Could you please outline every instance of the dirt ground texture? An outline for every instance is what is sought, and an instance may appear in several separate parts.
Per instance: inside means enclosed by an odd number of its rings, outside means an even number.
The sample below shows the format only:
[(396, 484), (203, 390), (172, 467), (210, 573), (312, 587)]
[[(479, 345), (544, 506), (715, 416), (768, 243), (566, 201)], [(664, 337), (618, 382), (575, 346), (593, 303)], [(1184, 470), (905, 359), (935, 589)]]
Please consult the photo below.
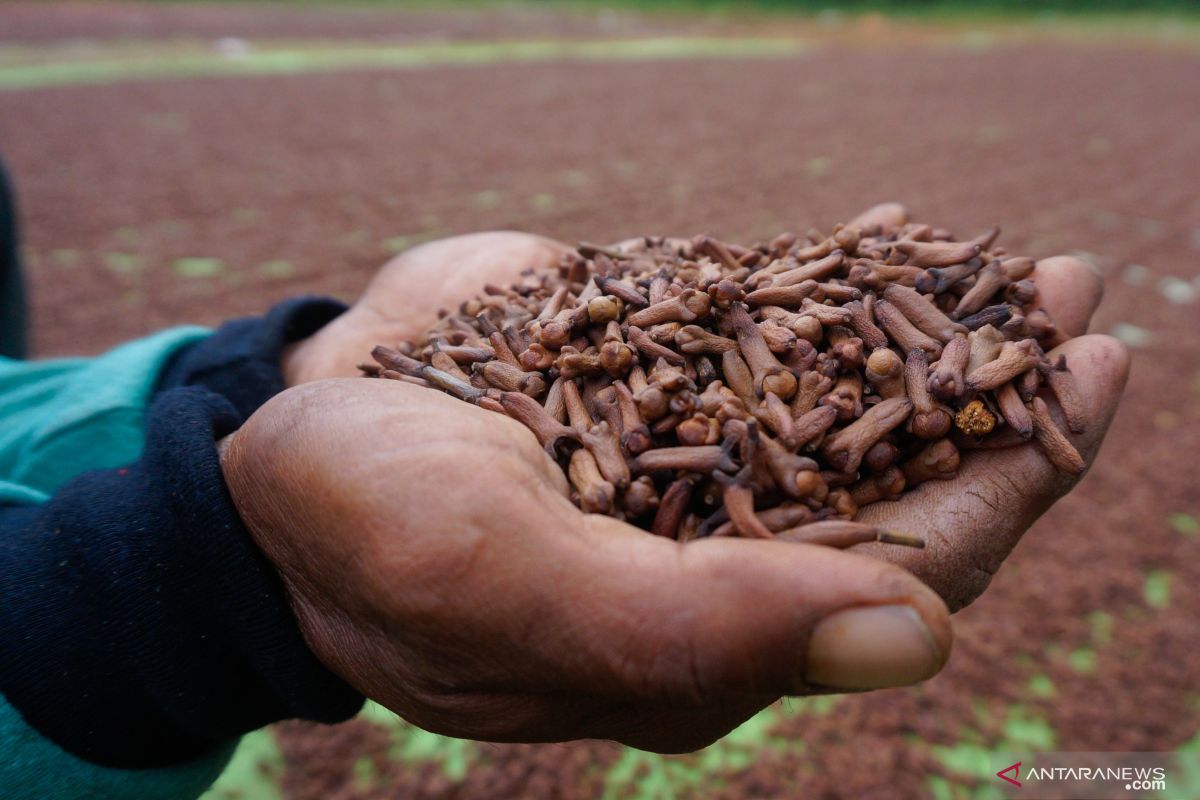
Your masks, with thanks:
[[(379, 709), (331, 729), (289, 722), (254, 738), (213, 797), (361, 798), (598, 797), (993, 797), (995, 789), (967, 776), (965, 769), (992, 750), (1200, 750), (1200, 485), (1196, 478), (1200, 428), (1200, 49), (972, 41), (953, 46), (819, 45), (790, 58), (537, 64), (188, 80), (0, 92), (0, 146), (20, 193), (38, 356), (93, 352), (172, 323), (216, 323), (299, 293), (330, 293), (350, 300), (388, 255), (430, 238), (483, 229), (516, 228), (572, 240), (605, 241), (646, 233), (710, 233), (742, 242), (837, 221), (876, 201), (902, 199), (919, 217), (968, 234), (1000, 221), (1009, 250), (1041, 257), (1076, 251), (1104, 272), (1108, 289), (1093, 330), (1116, 333), (1133, 347), (1134, 367), (1124, 402), (1093, 472), (1035, 526), (980, 600), (957, 617), (954, 655), (942, 675), (918, 688), (776, 705), (712, 749), (666, 759), (595, 742), (539, 746), (501, 746), (445, 740), (404, 726)], [(45, 20), (23, 23), (29, 41), (59, 36)], [(134, 35), (156, 36), (164, 22), (138, 25)], [(60, 35), (83, 35), (66, 22)]]

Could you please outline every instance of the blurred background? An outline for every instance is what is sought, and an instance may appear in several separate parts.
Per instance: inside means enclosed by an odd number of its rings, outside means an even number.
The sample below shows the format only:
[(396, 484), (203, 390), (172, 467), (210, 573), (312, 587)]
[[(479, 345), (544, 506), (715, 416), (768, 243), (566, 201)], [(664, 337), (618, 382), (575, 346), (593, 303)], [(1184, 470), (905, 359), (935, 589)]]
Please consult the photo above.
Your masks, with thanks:
[[(703, 753), (663, 758), (596, 741), (552, 746), (499, 746), (446, 739), (414, 730), (376, 706), (336, 728), (289, 723), (249, 736), (209, 798), (986, 798), (999, 796), (986, 757), (997, 750), (1172, 750), (1200, 754), (1200, 483), (1200, 7), (1196, 2), (885, 1), (848, 3), (831, 0), (460, 3), (311, 1), (285, 5), (251, 2), (0, 2), (0, 147), (19, 194), (37, 356), (88, 354), (172, 323), (218, 323), (302, 292), (353, 297), (388, 256), (429, 239), (481, 229), (516, 228), (572, 241), (707, 232), (741, 242), (830, 225), (877, 201), (902, 200), (918, 218), (969, 236), (998, 221), (1009, 250), (1036, 256), (1075, 253), (1104, 273), (1109, 291), (1093, 328), (1123, 338), (1136, 355), (1128, 394), (1093, 473), (1035, 527), (980, 601), (958, 616), (956, 650), (945, 672), (921, 688), (778, 703)], [(1199, 765), (1171, 783), (1163, 797), (1200, 797)]]

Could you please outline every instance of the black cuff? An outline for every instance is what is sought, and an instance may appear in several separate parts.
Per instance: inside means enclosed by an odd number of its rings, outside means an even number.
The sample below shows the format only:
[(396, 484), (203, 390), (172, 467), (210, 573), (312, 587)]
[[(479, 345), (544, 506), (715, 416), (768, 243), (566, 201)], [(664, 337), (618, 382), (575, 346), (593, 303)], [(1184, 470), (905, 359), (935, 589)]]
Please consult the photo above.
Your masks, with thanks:
[(203, 754), (225, 740), (277, 720), (296, 717), (325, 722), (345, 720), (359, 709), (361, 697), (314, 658), (301, 636), (278, 577), (242, 525), (224, 483), (214, 442), (243, 422), (227, 400), (198, 388), (165, 391), (150, 410), (144, 454), (129, 468), (88, 473), (74, 480), (42, 506), (0, 508), (0, 691), (30, 725), (69, 752), (101, 765), (128, 768), (160, 767)]
[(287, 345), (308, 337), (345, 311), (348, 306), (331, 298), (301, 297), (279, 303), (263, 317), (237, 319), (224, 324), (211, 336), (180, 350), (168, 363), (161, 374), (157, 387), (159, 391), (182, 386), (200, 386), (225, 397), (243, 417), (247, 417), (266, 401), (285, 388), (280, 366), (280, 356)]

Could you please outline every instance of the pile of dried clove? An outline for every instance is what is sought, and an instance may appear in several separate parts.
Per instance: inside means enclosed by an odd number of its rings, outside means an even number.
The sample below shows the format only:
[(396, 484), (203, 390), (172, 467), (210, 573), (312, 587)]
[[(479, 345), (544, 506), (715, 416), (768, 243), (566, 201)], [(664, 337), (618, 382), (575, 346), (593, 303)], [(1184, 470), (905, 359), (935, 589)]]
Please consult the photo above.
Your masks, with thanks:
[(953, 477), (964, 449), (1009, 447), (1035, 439), (1058, 470), (1078, 474), (1085, 464), (1038, 394), (1043, 385), (1056, 397), (1071, 432), (1083, 431), (1082, 405), (1064, 359), (1049, 360), (1044, 351), (1064, 340), (1037, 300), (1033, 258), (1011, 256), (995, 245), (999, 228), (962, 242), (942, 229), (911, 223), (895, 229), (836, 226), (831, 234), (784, 235), (746, 248), (701, 235), (690, 242), (649, 237), (617, 248), (582, 244), (552, 272), (527, 271), (518, 286), (492, 287), (443, 316), (421, 341), (376, 348), (365, 374), (435, 388), (523, 423), (567, 472), (574, 501), (586, 512), (608, 514), (677, 540), (725, 535), (787, 539), (843, 547), (870, 540), (922, 547), (922, 539), (851, 521), (864, 505), (897, 497), (926, 481)]

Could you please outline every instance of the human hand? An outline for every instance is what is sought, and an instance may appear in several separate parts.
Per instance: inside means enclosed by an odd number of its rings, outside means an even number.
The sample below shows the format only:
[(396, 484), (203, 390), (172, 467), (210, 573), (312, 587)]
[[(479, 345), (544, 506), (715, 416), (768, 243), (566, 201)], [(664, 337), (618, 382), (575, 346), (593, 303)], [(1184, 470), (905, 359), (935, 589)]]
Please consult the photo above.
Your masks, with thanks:
[[(471, 531), (465, 546), (452, 536), (435, 537), (439, 552), (428, 581), (445, 569), (466, 580), (453, 566), (455, 551), (464, 558), (495, 530), (529, 538), (519, 552), (531, 571), (499, 565), (502, 585), (519, 573), (556, 609), (575, 603), (570, 622), (493, 614), (488, 591), (465, 590), (479, 605), (438, 618), (412, 635), (432, 648), (457, 654), (442, 665), (403, 642), (405, 626), (359, 602), (356, 612), (378, 621), (360, 658), (328, 643), (360, 639), (361, 631), (349, 637), (318, 622), (304, 628), (320, 657), (365, 692), (429, 729), (477, 738), (527, 740), (602, 736), (657, 750), (690, 749), (720, 736), (777, 695), (827, 687), (862, 688), (920, 680), (940, 666), (950, 639), (941, 609), (894, 572), (853, 556), (794, 545), (766, 559), (783, 569), (764, 578), (763, 542), (695, 542), (682, 549), (606, 518), (584, 516), (562, 498), (563, 478), (525, 431), (502, 418), (487, 417), (429, 444), (447, 459), (436, 487), (400, 495), (392, 488), (392, 507), (440, 518), (427, 529)], [(864, 510), (862, 519), (925, 535), (929, 544), (923, 552), (867, 544), (867, 551), (901, 564), (926, 581), (956, 610), (976, 598), (1028, 525), (1078, 480), (1062, 478), (1031, 445), (1005, 451), (967, 453), (959, 477), (949, 482), (931, 481), (896, 503), (879, 503)], [(871, 581), (905, 589), (892, 599), (917, 611), (938, 646), (925, 674), (916, 657), (899, 666), (873, 655), (844, 661), (802, 657), (796, 643), (820, 644), (838, 625), (813, 626), (839, 603), (872, 605)], [(1090, 463), (1113, 413), (1129, 367), (1125, 349), (1107, 337), (1084, 336), (1063, 345), (1088, 412), (1088, 431), (1074, 441)], [(1082, 335), (1102, 293), (1096, 273), (1074, 258), (1043, 260), (1036, 271), (1041, 301), (1065, 333)], [(603, 562), (636, 565), (624, 583), (604, 569), (581, 579), (579, 564), (572, 569), (543, 560), (535, 543), (544, 537)], [(485, 449), (505, 452), (503, 488), (483, 490), (465, 465), (482, 462), (475, 445), (494, 434), (509, 442)], [(413, 387), (361, 381), (353, 392), (405, 391), (405, 404), (441, 403), (437, 411), (462, 421), (479, 410)], [(405, 338), (433, 324), (437, 305), (410, 305), (396, 314), (408, 330), (369, 337), (344, 363), (351, 364), (373, 344)], [(496, 262), (462, 279), (472, 287), (441, 296), (440, 305), (450, 306), (486, 282), (509, 283), (526, 264)], [(413, 570), (404, 568), (403, 539), (427, 524), (376, 520), (375, 526), (398, 528), (393, 564), (402, 584)], [(473, 267), (436, 264), (428, 250), (416, 274), (442, 278)], [(698, 591), (689, 612), (698, 576), (712, 573), (729, 584), (725, 592)], [(611, 580), (620, 602), (576, 590)], [(297, 606), (335, 611), (337, 599), (296, 601)], [(513, 635), (508, 622), (539, 632), (539, 641)], [(344, 545), (366, 564), (377, 562), (374, 552)], [(538, 247), (545, 265), (555, 262), (559, 250)], [(574, 636), (541, 635), (543, 621)], [(361, 628), (353, 613), (335, 612), (344, 625)], [(791, 633), (767, 625), (758, 616), (772, 606), (771, 620)], [(529, 498), (556, 498), (531, 513)], [(321, 389), (321, 405), (346, 392)], [(412, 485), (423, 486), (423, 467), (413, 467)], [(828, 569), (810, 559), (838, 561), (839, 569)], [(443, 487), (453, 488), (454, 502), (442, 502)], [(810, 598), (825, 598), (819, 610), (805, 606)], [(554, 652), (579, 646), (575, 659)], [(739, 590), (758, 602), (730, 600)], [(688, 623), (681, 631), (670, 623), (682, 615)], [(589, 619), (602, 625), (604, 633), (584, 626)], [(613, 656), (629, 671), (613, 672)], [(446, 625), (458, 630), (439, 642)], [(301, 573), (306, 558), (292, 555)], [(404, 679), (389, 677), (396, 664)], [(457, 440), (461, 455), (448, 458)], [(372, 548), (389, 538), (376, 534)], [(506, 593), (502, 608), (516, 602)]]
[(951, 633), (946, 606), (930, 589), (899, 567), (849, 552), (788, 542), (716, 538), (681, 545), (603, 516), (585, 515), (568, 500), (565, 476), (523, 425), (439, 393), (395, 381), (350, 379), (308, 383), (277, 395), (222, 444), (222, 466), (232, 498), (257, 544), (279, 570), (306, 641), (320, 660), (360, 691), (428, 731), (496, 741), (554, 741), (585, 737), (610, 739), (661, 752), (690, 751), (710, 743), (780, 696), (901, 685), (927, 679), (942, 667), (950, 649)]

